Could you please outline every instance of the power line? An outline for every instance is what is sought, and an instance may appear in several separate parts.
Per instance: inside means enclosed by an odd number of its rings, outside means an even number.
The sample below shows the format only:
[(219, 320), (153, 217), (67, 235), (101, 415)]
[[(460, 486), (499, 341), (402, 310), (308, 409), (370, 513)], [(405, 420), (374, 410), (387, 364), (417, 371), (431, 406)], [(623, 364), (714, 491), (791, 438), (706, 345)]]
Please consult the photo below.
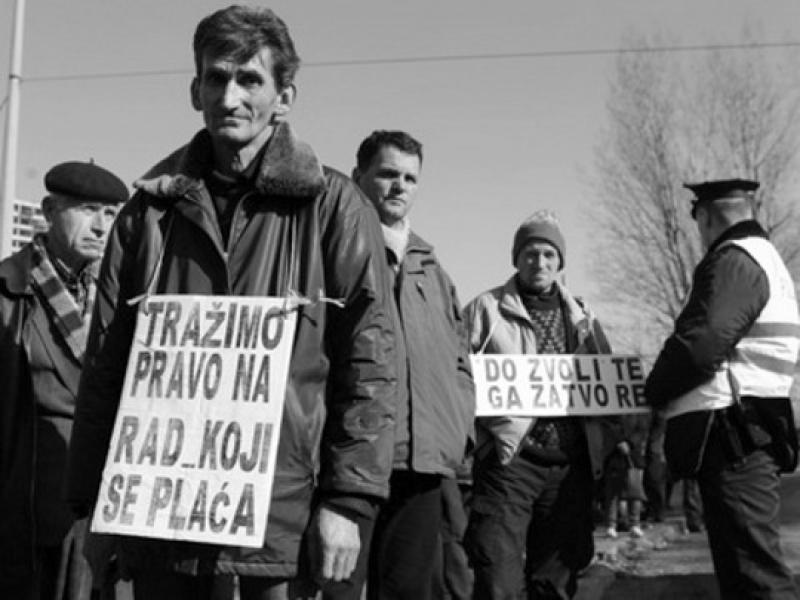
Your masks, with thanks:
[[(351, 59), (324, 61), (315, 61), (303, 63), (304, 68), (323, 68), (336, 67), (445, 62), (461, 62), (487, 60), (508, 60), (515, 59), (594, 56), (625, 54), (687, 52), (729, 51), (734, 50), (756, 50), (800, 47), (800, 40), (787, 42), (762, 42), (731, 44), (714, 44), (679, 46), (667, 46), (628, 48), (614, 48), (551, 50), (491, 54), (487, 53), (456, 55), (435, 55), (412, 57), (398, 57), (363, 59)], [(79, 80), (90, 80), (184, 75), (193, 74), (193, 70), (181, 69), (153, 70), (138, 71), (36, 76), (24, 78), (26, 83)]]
[(120, 72), (94, 73), (43, 76), (23, 77), (24, 83), (33, 83), (59, 81), (112, 79), (121, 77), (130, 78), (164, 76), (170, 76), (192, 74), (193, 70), (181, 69), (173, 70), (156, 70)]
[(763, 49), (785, 47), (800, 47), (800, 42), (776, 42), (769, 43), (732, 44), (652, 47), (595, 49), (553, 50), (536, 51), (513, 53), (456, 55), (426, 56), (421, 57), (362, 59), (331, 61), (319, 61), (306, 65), (321, 67), (405, 63), (442, 62), (481, 60), (504, 60), (508, 59), (611, 55), (620, 54), (653, 53), (711, 51), (716, 50)]

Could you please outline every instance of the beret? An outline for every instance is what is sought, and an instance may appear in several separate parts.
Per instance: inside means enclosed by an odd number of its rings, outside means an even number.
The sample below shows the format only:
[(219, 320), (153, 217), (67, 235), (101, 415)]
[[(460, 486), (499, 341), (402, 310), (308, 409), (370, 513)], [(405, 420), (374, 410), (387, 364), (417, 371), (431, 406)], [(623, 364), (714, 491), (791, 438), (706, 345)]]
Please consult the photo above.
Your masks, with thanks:
[(97, 201), (112, 204), (125, 203), (129, 198), (129, 192), (122, 180), (109, 171), (91, 162), (70, 161), (56, 165), (47, 172), (44, 179), (45, 188), (51, 193), (63, 195), (78, 199)]

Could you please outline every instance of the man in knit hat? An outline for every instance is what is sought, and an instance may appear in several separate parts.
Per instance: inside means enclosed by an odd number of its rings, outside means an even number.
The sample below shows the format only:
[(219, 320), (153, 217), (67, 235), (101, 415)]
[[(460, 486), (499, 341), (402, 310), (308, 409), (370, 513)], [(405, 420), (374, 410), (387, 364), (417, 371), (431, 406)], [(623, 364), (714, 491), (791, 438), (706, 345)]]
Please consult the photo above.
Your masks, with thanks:
[(88, 599), (92, 587), (87, 564), (82, 554), (87, 520), (75, 521), (64, 496), (64, 475), (80, 376), (95, 293), (98, 264), (106, 244), (106, 238), (120, 205), (128, 199), (127, 186), (115, 175), (93, 163), (72, 161), (59, 164), (48, 171), (43, 182), (48, 193), (41, 204), (48, 228), (0, 264), (0, 361), (3, 377), (2, 402), (0, 406), (0, 557), (0, 598)]
[[(475, 454), (474, 493), (466, 543), (475, 572), (475, 597), (485, 599), (516, 598), (570, 598), (577, 590), (577, 573), (589, 563), (593, 554), (592, 496), (595, 479), (600, 477), (605, 458), (622, 438), (618, 418), (559, 417), (553, 418), (483, 417), (477, 420), (478, 447)], [(517, 272), (504, 284), (479, 295), (464, 310), (472, 352), (498, 354), (607, 354), (611, 350), (599, 323), (585, 305), (562, 285), (567, 246), (554, 214), (541, 210), (522, 222), (514, 237), (511, 258)]]

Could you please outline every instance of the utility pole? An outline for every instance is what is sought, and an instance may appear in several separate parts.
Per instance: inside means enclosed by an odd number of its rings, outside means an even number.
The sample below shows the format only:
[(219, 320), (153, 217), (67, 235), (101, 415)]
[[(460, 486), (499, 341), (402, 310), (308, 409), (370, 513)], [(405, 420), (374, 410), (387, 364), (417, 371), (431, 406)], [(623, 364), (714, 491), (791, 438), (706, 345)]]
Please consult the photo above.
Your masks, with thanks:
[(2, 176), (3, 182), (2, 197), (0, 197), (0, 259), (7, 257), (12, 251), (12, 236), (14, 213), (14, 203), (16, 199), (16, 177), (18, 134), (20, 90), (22, 67), (23, 32), (25, 0), (15, 0), (14, 19), (9, 74), (7, 113), (3, 154)]

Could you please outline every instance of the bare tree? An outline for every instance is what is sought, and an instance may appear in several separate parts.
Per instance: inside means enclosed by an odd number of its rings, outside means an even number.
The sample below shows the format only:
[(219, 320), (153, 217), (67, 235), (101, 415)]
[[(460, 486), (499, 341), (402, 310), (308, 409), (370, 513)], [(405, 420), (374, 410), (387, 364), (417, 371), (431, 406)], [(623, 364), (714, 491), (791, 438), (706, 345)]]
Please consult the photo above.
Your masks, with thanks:
[(691, 194), (682, 187), (683, 182), (735, 177), (758, 179), (762, 184), (756, 199), (760, 219), (794, 273), (800, 272), (800, 239), (798, 235), (797, 208), (798, 116), (800, 112), (800, 94), (792, 70), (782, 72), (774, 63), (774, 51), (754, 49), (684, 53), (656, 51), (659, 45), (640, 40), (629, 45), (632, 51), (619, 54), (608, 100), (608, 125), (595, 151), (594, 187), (600, 194), (594, 210), (600, 249), (594, 264), (599, 277), (600, 302), (620, 349), (652, 355), (671, 328), (691, 284), (691, 273), (702, 255), (696, 228), (689, 214)]

